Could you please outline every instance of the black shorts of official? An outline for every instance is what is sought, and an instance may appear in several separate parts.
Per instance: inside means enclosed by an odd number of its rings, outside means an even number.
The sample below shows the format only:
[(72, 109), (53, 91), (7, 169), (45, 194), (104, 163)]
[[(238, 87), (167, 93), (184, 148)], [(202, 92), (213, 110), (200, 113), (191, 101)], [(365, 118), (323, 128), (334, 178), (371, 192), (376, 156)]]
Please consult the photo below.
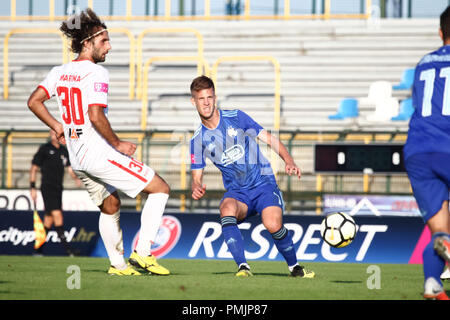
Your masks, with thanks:
[(44, 203), (45, 211), (45, 215), (51, 215), (51, 211), (56, 210), (62, 210), (62, 192), (63, 190), (50, 185), (42, 185), (41, 187), (41, 191)]

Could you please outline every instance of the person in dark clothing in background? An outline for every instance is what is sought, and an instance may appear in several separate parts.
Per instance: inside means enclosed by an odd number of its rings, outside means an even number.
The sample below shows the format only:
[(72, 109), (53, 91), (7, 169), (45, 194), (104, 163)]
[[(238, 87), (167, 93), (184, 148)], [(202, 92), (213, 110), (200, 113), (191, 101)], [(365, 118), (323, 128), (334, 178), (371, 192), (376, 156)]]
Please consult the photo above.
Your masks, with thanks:
[(241, 13), (241, 1), (239, 0), (226, 0), (226, 4), (225, 8), (227, 16), (228, 15), (240, 15)]
[[(37, 152), (33, 157), (30, 172), (30, 190), (32, 201), (36, 204), (37, 195), (36, 184), (36, 178), (39, 168), (41, 172), (41, 184), (40, 188), (45, 208), (45, 214), (43, 223), (46, 233), (54, 226), (57, 233), (68, 255), (74, 254), (67, 241), (64, 232), (63, 222), (62, 203), (63, 179), (66, 166), (70, 175), (75, 181), (77, 186), (81, 187), (81, 182), (76, 176), (71, 168), (67, 148), (59, 143), (56, 137), (56, 133), (50, 129), (50, 141), (41, 145)], [(42, 254), (42, 250), (46, 243), (36, 250), (36, 254)]]

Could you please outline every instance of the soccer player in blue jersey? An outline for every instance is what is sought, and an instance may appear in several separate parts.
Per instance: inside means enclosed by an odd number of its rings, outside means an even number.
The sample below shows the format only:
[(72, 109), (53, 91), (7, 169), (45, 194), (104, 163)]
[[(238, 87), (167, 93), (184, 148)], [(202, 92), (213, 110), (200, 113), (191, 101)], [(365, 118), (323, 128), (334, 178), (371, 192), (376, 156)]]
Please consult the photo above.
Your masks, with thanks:
[(424, 286), (424, 298), (429, 299), (450, 300), (444, 290), (440, 277), (446, 262), (450, 262), (450, 224), (449, 201), (450, 175), (450, 6), (441, 14), (439, 34), (443, 42), (442, 47), (424, 56), (416, 66), (413, 88), (413, 101), (415, 110), (410, 121), (408, 136), (404, 149), (405, 166), (412, 186), (413, 192), (424, 220), (431, 231), (432, 239), (423, 251)]
[(287, 262), (292, 277), (312, 278), (316, 275), (298, 264), (292, 238), (293, 232), (286, 229), (283, 224), (282, 217), (284, 206), (282, 194), (278, 187), (270, 164), (260, 151), (256, 138), (269, 145), (284, 160), (286, 173), (290, 175), (294, 174), (301, 178), (301, 171), (279, 139), (272, 135), (241, 110), (220, 110), (215, 107), (216, 100), (214, 84), (212, 80), (204, 75), (194, 79), (191, 85), (191, 102), (196, 108), (202, 123), (195, 132), (191, 140), (191, 158), (192, 196), (196, 201), (204, 196), (207, 187), (202, 183), (206, 157), (210, 159), (221, 172), (226, 191), (220, 203), (220, 216), (224, 240), (238, 267), (237, 276), (247, 277), (252, 275), (244, 253), (244, 242), (238, 224), (247, 218), (256, 214), (260, 214), (264, 226), (269, 231), (278, 250)]

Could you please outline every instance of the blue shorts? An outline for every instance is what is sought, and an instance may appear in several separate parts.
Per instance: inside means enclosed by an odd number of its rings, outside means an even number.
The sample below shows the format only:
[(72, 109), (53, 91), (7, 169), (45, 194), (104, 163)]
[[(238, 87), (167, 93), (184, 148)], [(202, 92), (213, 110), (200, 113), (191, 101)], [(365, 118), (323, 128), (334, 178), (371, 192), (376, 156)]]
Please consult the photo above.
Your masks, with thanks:
[(450, 176), (450, 154), (438, 153), (423, 153), (421, 154), (415, 154), (406, 159), (405, 166), (419, 209), (425, 222), (435, 215), (442, 207), (443, 201), (449, 200)]
[(266, 184), (249, 190), (230, 190), (225, 193), (220, 203), (226, 198), (232, 198), (246, 204), (248, 208), (246, 218), (254, 215), (259, 214), (266, 208), (271, 206), (275, 206), (280, 207), (284, 212), (284, 203), (282, 193), (279, 189), (277, 185), (270, 184)]

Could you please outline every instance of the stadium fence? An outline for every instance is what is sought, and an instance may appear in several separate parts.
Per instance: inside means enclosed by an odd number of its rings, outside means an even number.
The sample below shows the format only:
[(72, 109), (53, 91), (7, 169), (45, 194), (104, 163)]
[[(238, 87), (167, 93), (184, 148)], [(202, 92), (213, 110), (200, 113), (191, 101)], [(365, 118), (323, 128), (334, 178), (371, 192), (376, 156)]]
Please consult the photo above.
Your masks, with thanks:
[[(279, 131), (279, 136), (302, 170), (302, 180), (286, 175), (282, 165), (272, 163), (280, 187), (284, 194), (287, 211), (297, 212), (306, 211), (315, 212), (319, 214), (323, 212), (323, 196), (327, 194), (366, 195), (411, 195), (411, 190), (406, 173), (376, 174), (362, 173), (318, 173), (314, 171), (314, 147), (315, 143), (334, 142), (359, 143), (383, 143), (404, 144), (407, 132), (353, 132), (349, 131), (329, 132)], [(138, 131), (136, 132), (119, 132), (119, 136), (137, 144), (136, 158), (154, 168), (171, 186), (172, 194), (170, 206), (182, 212), (209, 209), (217, 206), (223, 193), (222, 179), (218, 170), (208, 161), (205, 170), (205, 182), (208, 187), (207, 196), (200, 201), (193, 201), (190, 196), (189, 143), (193, 131)], [(2, 189), (28, 189), (28, 174), (33, 152), (48, 139), (48, 131), (21, 131), (7, 130), (0, 131), (1, 153), (0, 183)], [(127, 199), (124, 205), (134, 209), (140, 209), (143, 198)], [(76, 189), (70, 178), (65, 180), (65, 189)], [(270, 148), (261, 145), (262, 152), (270, 159)]]

